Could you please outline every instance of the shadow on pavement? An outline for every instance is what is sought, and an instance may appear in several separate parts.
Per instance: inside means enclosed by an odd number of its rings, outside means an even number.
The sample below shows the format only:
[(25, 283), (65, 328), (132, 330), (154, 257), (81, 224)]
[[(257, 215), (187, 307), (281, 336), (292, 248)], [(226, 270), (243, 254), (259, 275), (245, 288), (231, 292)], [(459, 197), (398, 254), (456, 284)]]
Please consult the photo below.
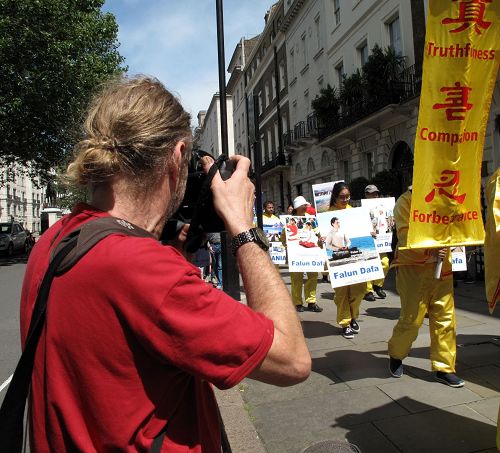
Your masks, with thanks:
[[(500, 384), (498, 380), (500, 373), (500, 340), (497, 336), (487, 335), (462, 335), (457, 335), (457, 374), (465, 379), (467, 388), (467, 382), (496, 391), (500, 391)], [(391, 378), (388, 368), (388, 349), (366, 352), (351, 349), (343, 350), (337, 349), (326, 353), (324, 357), (312, 358), (312, 370), (329, 378), (332, 378), (327, 372), (332, 372), (344, 382), (348, 383), (370, 378), (387, 379), (389, 383)], [(408, 359), (403, 361), (405, 374), (427, 382), (435, 382), (434, 372), (413, 366), (408, 363), (411, 358), (417, 358), (430, 361), (430, 347), (417, 347), (411, 349)]]
[(301, 322), (305, 338), (315, 338), (324, 337), (332, 335), (340, 335), (341, 329), (332, 325), (331, 323), (320, 321), (312, 321), (302, 320)]
[[(442, 409), (419, 403), (420, 412), (401, 417), (386, 418), (390, 411), (389, 405), (383, 406), (361, 413), (348, 413), (336, 419), (336, 423), (331, 426), (335, 428), (339, 427), (347, 429), (346, 438), (349, 442), (359, 447), (362, 452), (383, 451), (386, 439), (396, 448), (390, 451), (418, 452), (442, 451), (451, 452), (465, 452), (478, 451), (495, 447), (496, 427), (488, 423), (486, 418), (463, 406), (459, 406)], [(366, 437), (365, 430), (356, 427), (370, 420), (384, 437), (379, 439)], [(416, 402), (410, 398), (404, 397), (394, 401), (405, 408), (414, 406)]]
[(400, 308), (392, 307), (370, 307), (365, 309), (366, 313), (366, 316), (370, 316), (372, 317), (393, 320), (399, 320)]
[(28, 254), (27, 256), (24, 252), (23, 254), (14, 254), (14, 255), (10, 257), (5, 256), (0, 256), (0, 267), (7, 266), (9, 266), (17, 264), (26, 264), (28, 260)]

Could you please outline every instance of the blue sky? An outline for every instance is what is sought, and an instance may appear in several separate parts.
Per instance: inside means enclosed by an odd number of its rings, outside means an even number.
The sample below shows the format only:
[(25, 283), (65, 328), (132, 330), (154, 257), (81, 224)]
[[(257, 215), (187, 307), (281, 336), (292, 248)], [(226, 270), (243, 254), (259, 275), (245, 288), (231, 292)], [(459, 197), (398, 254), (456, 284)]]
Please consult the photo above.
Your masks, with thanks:
[[(214, 93), (218, 91), (217, 35), (216, 26), (216, 0), (106, 0), (103, 9), (114, 14), (119, 26), (119, 52), (125, 57), (129, 70), (129, 74), (149, 74), (157, 77), (173, 92), (180, 98), (183, 105), (192, 115), (194, 124), (199, 110), (206, 110)], [(236, 44), (241, 37), (253, 37), (264, 29), (264, 14), (274, 2), (270, 0), (226, 0), (223, 4), (226, 69)], [(226, 83), (229, 77), (226, 72)]]

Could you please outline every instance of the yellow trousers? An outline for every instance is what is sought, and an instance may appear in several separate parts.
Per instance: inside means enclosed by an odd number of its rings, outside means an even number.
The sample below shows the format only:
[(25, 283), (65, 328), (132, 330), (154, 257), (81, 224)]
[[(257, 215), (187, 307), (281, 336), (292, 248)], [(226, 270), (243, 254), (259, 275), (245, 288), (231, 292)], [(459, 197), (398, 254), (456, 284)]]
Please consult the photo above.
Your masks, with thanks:
[(455, 373), (456, 351), (456, 327), (453, 291), (453, 278), (449, 277), (438, 280), (434, 278), (435, 262), (421, 266), (406, 265), (396, 267), (396, 283), (401, 302), (400, 316), (388, 345), (389, 355), (394, 358), (402, 360), (407, 357), (424, 319), (426, 312), (429, 316), (429, 327), (431, 340), (430, 355), (433, 370), (448, 373)]
[(304, 284), (303, 277), (303, 272), (290, 272), (291, 284), (291, 291), (293, 303), (296, 305), (302, 305), (302, 286), (304, 289), (304, 295), (306, 303), (316, 303), (316, 298), (317, 280), (318, 272), (307, 272), (307, 279)]
[(353, 319), (357, 319), (359, 316), (359, 308), (366, 292), (366, 282), (335, 288), (335, 292), (334, 301), (337, 307), (337, 323), (342, 327), (347, 327)]
[[(389, 270), (389, 258), (386, 253), (381, 253), (380, 256), (384, 277), (388, 275), (387, 274)], [(373, 285), (380, 287), (383, 287), (384, 282), (385, 278), (381, 279), (367, 282), (367, 291), (365, 292), (373, 292)]]

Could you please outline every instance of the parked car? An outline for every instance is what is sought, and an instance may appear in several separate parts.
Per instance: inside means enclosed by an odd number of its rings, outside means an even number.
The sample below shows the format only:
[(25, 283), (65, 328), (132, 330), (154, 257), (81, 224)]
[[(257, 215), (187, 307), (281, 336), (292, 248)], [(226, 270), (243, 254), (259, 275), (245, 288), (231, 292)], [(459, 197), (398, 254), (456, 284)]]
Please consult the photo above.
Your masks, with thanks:
[(21, 250), (27, 252), (31, 247), (30, 240), (27, 232), (19, 222), (6, 222), (4, 223), (0, 223), (0, 252), (4, 252), (10, 257), (15, 251)]

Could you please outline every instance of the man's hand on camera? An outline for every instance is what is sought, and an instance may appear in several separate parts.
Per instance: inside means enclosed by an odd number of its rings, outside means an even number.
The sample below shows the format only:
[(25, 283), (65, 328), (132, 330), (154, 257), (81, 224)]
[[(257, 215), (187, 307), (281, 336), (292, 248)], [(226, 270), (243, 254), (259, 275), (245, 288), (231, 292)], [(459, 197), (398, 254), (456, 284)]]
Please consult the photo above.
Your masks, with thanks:
[[(213, 195), (214, 206), (217, 213), (224, 222), (228, 232), (232, 236), (252, 228), (253, 209), (255, 196), (255, 187), (247, 176), (250, 168), (250, 160), (243, 156), (237, 155), (230, 158), (235, 167), (234, 171), (230, 178), (224, 181), (217, 172), (212, 181), (211, 188)], [(204, 156), (201, 160), (205, 172), (208, 172), (213, 162), (213, 160)]]

